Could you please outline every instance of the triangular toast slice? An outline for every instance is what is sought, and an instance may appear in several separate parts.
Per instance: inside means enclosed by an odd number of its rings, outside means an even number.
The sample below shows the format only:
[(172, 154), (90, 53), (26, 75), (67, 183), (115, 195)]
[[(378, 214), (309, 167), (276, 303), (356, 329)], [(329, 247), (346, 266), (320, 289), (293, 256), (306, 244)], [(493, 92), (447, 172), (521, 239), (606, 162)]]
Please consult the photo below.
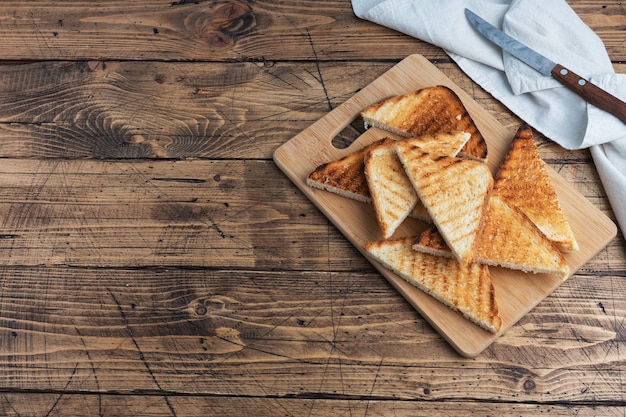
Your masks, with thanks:
[(482, 227), (482, 219), (493, 184), (493, 178), (490, 170), (485, 164), (472, 160), (446, 156), (433, 156), (423, 152), (418, 148), (409, 149), (397, 147), (398, 156), (420, 199), (428, 211), (434, 223), (455, 256), (461, 262), (474, 262), (476, 241)]
[(464, 131), (471, 134), (471, 138), (460, 152), (459, 156), (467, 157), (484, 162), (487, 160), (487, 143), (459, 98), (450, 88), (440, 85), (425, 88), (405, 94), (392, 97), (367, 107), (361, 113), (366, 127), (373, 126), (396, 134), (406, 138), (451, 131)]
[(461, 264), (454, 259), (430, 255), (416, 251), (412, 249), (413, 237), (408, 237), (367, 243), (364, 248), (375, 260), (410, 283), (450, 308), (461, 313), (466, 319), (495, 334), (501, 329), (502, 324), (488, 266), (475, 263), (471, 264)]
[[(395, 139), (386, 137), (372, 143), (354, 152), (339, 159), (322, 164), (312, 171), (306, 179), (306, 184), (311, 187), (327, 191), (362, 202), (371, 204), (373, 203), (368, 185), (364, 173), (364, 155), (367, 150), (380, 144), (389, 143), (396, 143)], [(426, 209), (421, 204), (415, 206), (409, 216), (426, 222), (432, 222)]]
[(365, 178), (364, 169), (364, 156), (368, 149), (384, 143), (392, 143), (396, 141), (390, 138), (383, 138), (364, 147), (344, 157), (337, 160), (322, 164), (310, 173), (306, 180), (306, 184), (314, 188), (325, 190), (331, 192), (366, 203), (372, 203), (370, 192)]
[(577, 251), (579, 247), (571, 229), (569, 223), (562, 210), (555, 190), (546, 168), (546, 164), (541, 158), (536, 145), (531, 128), (523, 124), (517, 131), (510, 148), (503, 162), (495, 176), (494, 193), (503, 197), (509, 205), (516, 207), (526, 214), (549, 239), (563, 252)]
[[(496, 195), (492, 195), (489, 201), (485, 219), (476, 251), (476, 262), (487, 265), (498, 266), (527, 272), (555, 274), (565, 279), (569, 274), (569, 267), (563, 256), (553, 243), (549, 241), (530, 219), (517, 209), (508, 205), (502, 198)], [(453, 257), (453, 255), (436, 228), (430, 228), (418, 235), (412, 249), (441, 256)]]
[(447, 155), (456, 155), (470, 137), (470, 133), (462, 132), (450, 133), (424, 136), (391, 143), (386, 143), (369, 148), (364, 157), (365, 175), (376, 212), (377, 220), (385, 239), (390, 238), (398, 227), (411, 213), (421, 212), (428, 216), (397, 155), (396, 147), (417, 147), (426, 152)]

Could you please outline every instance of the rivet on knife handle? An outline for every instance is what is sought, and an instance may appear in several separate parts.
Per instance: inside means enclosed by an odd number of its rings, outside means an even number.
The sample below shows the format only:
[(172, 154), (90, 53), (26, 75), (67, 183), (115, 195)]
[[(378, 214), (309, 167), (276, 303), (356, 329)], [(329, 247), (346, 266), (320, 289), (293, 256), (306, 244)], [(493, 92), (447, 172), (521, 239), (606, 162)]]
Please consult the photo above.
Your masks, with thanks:
[(569, 88), (590, 103), (610, 113), (619, 118), (622, 122), (626, 123), (626, 103), (580, 76), (559, 64), (556, 64), (551, 73), (553, 77)]

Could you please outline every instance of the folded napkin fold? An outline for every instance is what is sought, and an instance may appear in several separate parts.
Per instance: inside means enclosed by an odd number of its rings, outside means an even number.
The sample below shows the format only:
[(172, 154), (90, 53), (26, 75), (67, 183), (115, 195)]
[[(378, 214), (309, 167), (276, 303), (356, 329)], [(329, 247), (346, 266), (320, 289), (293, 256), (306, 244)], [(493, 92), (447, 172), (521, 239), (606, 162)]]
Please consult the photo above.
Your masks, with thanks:
[(567, 67), (626, 102), (626, 74), (616, 74), (602, 42), (597, 36), (577, 15), (564, 0), (419, 0), (351, 0), (354, 12), (358, 17), (393, 29), (440, 47), (453, 59), (466, 74), (528, 124), (566, 149), (590, 148), (593, 159), (622, 232), (626, 235), (626, 125), (610, 114), (588, 103), (552, 78), (541, 74), (493, 44), (476, 31), (466, 18), (464, 10), (468, 8), (507, 33), (551, 59)]

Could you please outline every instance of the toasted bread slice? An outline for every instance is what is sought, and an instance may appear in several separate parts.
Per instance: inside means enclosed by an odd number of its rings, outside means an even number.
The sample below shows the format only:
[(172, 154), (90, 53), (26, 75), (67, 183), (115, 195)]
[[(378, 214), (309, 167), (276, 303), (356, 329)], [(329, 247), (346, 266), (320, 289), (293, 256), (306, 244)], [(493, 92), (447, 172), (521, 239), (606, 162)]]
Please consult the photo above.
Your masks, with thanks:
[(437, 256), (440, 256), (450, 258), (454, 258), (454, 255), (451, 250), (447, 245), (440, 233), (438, 231), (436, 227), (429, 227), (414, 238), (412, 249), (417, 251)]
[[(565, 279), (569, 274), (569, 266), (560, 251), (546, 237), (527, 216), (517, 209), (508, 205), (500, 196), (492, 195), (489, 201), (484, 224), (476, 252), (476, 262), (487, 265), (498, 266), (528, 272), (554, 274)], [(414, 242), (413, 249), (427, 253), (442, 256), (453, 257), (452, 253), (441, 236), (435, 228), (429, 228), (418, 236)]]
[(564, 257), (556, 247), (536, 226), (528, 217), (515, 207), (510, 207), (499, 195), (492, 195), (489, 201), (486, 220), (481, 235), (476, 255), (477, 261), (485, 264), (521, 270), (525, 272), (542, 273), (551, 273), (566, 279), (569, 274), (569, 267)]
[(471, 160), (446, 156), (433, 156), (423, 152), (418, 148), (410, 148), (396, 147), (398, 155), (413, 186), (447, 244), (460, 262), (474, 262), (476, 241), (482, 227), (483, 216), (493, 184), (493, 178), (490, 170), (485, 164)]
[(441, 85), (426, 88), (390, 98), (369, 106), (360, 113), (366, 126), (373, 126), (396, 134), (403, 137), (415, 137), (443, 132), (458, 131), (464, 131), (470, 133), (471, 137), (458, 156), (469, 157), (483, 162), (487, 161), (487, 144), (459, 97), (449, 88)]
[(488, 266), (479, 264), (461, 264), (454, 259), (435, 256), (412, 250), (413, 237), (400, 238), (367, 243), (364, 248), (375, 260), (410, 283), (450, 308), (459, 312), (467, 319), (492, 333), (497, 333), (501, 328), (502, 324)]
[(365, 175), (376, 212), (377, 220), (385, 239), (390, 238), (398, 227), (411, 213), (426, 213), (420, 217), (428, 216), (397, 155), (396, 146), (407, 147), (418, 147), (424, 151), (449, 155), (456, 155), (470, 137), (470, 133), (462, 132), (451, 133), (423, 136), (418, 138), (406, 139), (398, 142), (381, 144), (370, 148), (365, 154), (364, 160), (365, 168)]
[(364, 156), (368, 149), (384, 143), (392, 143), (396, 141), (390, 138), (383, 138), (352, 153), (338, 160), (322, 164), (309, 174), (306, 180), (307, 185), (316, 188), (321, 189), (363, 202), (372, 204), (372, 200), (365, 176), (364, 171)]
[(568, 221), (563, 212), (553, 185), (546, 168), (545, 162), (541, 158), (536, 146), (531, 128), (523, 124), (518, 130), (507, 154), (495, 177), (494, 193), (503, 197), (508, 204), (519, 209), (528, 216), (547, 237), (563, 252), (578, 251), (579, 247)]
[(397, 228), (401, 224), (420, 201), (398, 158), (394, 144), (378, 146), (365, 153), (365, 175), (376, 212), (376, 217), (384, 239), (390, 238)]

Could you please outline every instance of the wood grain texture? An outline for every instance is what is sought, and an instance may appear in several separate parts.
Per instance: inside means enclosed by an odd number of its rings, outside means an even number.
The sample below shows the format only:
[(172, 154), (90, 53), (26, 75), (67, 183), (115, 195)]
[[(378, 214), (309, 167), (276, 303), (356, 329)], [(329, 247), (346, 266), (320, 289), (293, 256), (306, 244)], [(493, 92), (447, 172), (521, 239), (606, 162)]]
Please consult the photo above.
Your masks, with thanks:
[(626, 124), (626, 103), (617, 97), (609, 93), (605, 90), (588, 81), (584, 78), (561, 65), (557, 63), (551, 71), (552, 77), (573, 91), (588, 102), (613, 115)]
[[(349, 1), (291, 1), (278, 3), (273, 1), (142, 1), (129, 4), (123, 1), (114, 0), (97, 3), (74, 1), (47, 7), (50, 3), (42, 0), (28, 5), (13, 3), (0, 7), (0, 14), (13, 17), (0, 30), (0, 36), (8, 41), (3, 49), (5, 59), (52, 59), (85, 60), (107, 57), (111, 59), (130, 60), (282, 60), (296, 57), (308, 60), (334, 60), (350, 58), (374, 57), (375, 51), (369, 51), (367, 39), (356, 49), (344, 46), (355, 44), (350, 39), (368, 31), (371, 35), (370, 42), (387, 41), (391, 46), (401, 39), (401, 43), (391, 48), (397, 56), (403, 54), (402, 49), (411, 46), (415, 41), (383, 28), (373, 28), (353, 15)], [(424, 46), (434, 56), (442, 56), (441, 51), (432, 46)]]
[[(235, 158), (270, 159), (275, 149), (340, 105), (393, 66), (389, 63), (278, 63), (267, 65), (256, 63), (215, 64), (93, 61), (89, 62), (48, 62), (23, 65), (0, 66), (0, 153), (3, 157), (24, 158)], [(455, 64), (445, 63), (436, 67), (457, 84), (505, 127), (514, 131), (521, 122), (461, 72)], [(548, 150), (556, 147), (555, 153), (561, 161), (563, 149), (544, 140), (543, 156), (549, 161), (552, 157)], [(567, 156), (571, 162), (581, 159), (591, 160), (587, 151), (578, 151)], [(353, 140), (364, 130), (360, 124), (346, 133)]]
[[(163, 1), (149, 0), (129, 3), (121, 0), (100, 1), (96, 4), (86, 1), (51, 2), (46, 0), (26, 2), (4, 2), (0, 4), (0, 15), (7, 16), (0, 27), (0, 35), (4, 41), (0, 47), (0, 57), (12, 60), (93, 60), (104, 58), (114, 60), (208, 60), (213, 61), (252, 60), (263, 61), (301, 59), (312, 61), (340, 61), (348, 59), (397, 60), (414, 53), (421, 53), (430, 59), (446, 58), (440, 49), (389, 29), (374, 25), (353, 15), (350, 2), (336, 0), (276, 1)], [(600, 37), (615, 61), (626, 60), (621, 30), (626, 22), (624, 7), (620, 2), (570, 1), (569, 4)]]
[(479, 402), (471, 403), (448, 401), (444, 404), (430, 401), (403, 401), (392, 399), (346, 398), (329, 399), (304, 395), (300, 398), (273, 398), (255, 397), (225, 398), (220, 396), (130, 395), (111, 395), (103, 394), (87, 396), (80, 395), (44, 394), (13, 394), (3, 395), (0, 399), (0, 409), (6, 417), (20, 416), (43, 415), (57, 416), (64, 415), (84, 415), (85, 410), (94, 410), (98, 416), (115, 417), (122, 415), (179, 416), (217, 415), (227, 417), (234, 417), (244, 415), (253, 415), (261, 417), (273, 417), (277, 415), (323, 417), (331, 415), (392, 415), (400, 417), (411, 417), (417, 415), (440, 415), (447, 416), (460, 415), (481, 416), (488, 415), (495, 410), (501, 415), (537, 415), (546, 414), (558, 417), (575, 415), (580, 417), (611, 416), (622, 416), (619, 407), (599, 406), (594, 404), (568, 405), (521, 404), (517, 405), (497, 402)]
[[(117, 62), (59, 62), (0, 67), (0, 96), (8, 98), (0, 101), (0, 134), (5, 138), (0, 145), (0, 150), (5, 157), (66, 158), (262, 158), (269, 159), (277, 147), (337, 106), (389, 68), (389, 64), (293, 64), (234, 63), (226, 64)], [(350, 82), (337, 82), (346, 78), (346, 73), (350, 74)]]
[[(137, 266), (220, 267), (256, 268), (269, 269), (278, 266), (290, 269), (301, 269), (311, 262), (323, 263), (332, 268), (351, 262), (353, 251), (328, 264), (329, 254), (334, 245), (326, 243), (328, 224), (291, 187), (287, 179), (268, 161), (230, 161), (144, 162), (132, 163), (118, 162), (47, 160), (7, 160), (0, 169), (0, 211), (2, 220), (0, 246), (6, 265), (126, 266), (130, 263)], [(299, 235), (293, 235), (293, 226), (300, 229)]]
[(624, 390), (619, 370), (623, 362), (619, 350), (623, 342), (624, 292), (618, 276), (588, 278), (574, 277), (561, 287), (479, 357), (471, 361), (461, 360), (445, 341), (377, 273), (277, 272), (255, 273), (248, 270), (194, 270), (3, 268), (0, 328), (0, 384), (5, 391), (29, 390), (37, 380), (38, 391), (123, 394), (150, 392), (173, 396), (191, 394), (266, 397), (268, 392), (282, 398), (299, 397), (428, 400), (436, 401), (473, 399), (504, 402), (600, 403)]
[[(340, 105), (408, 55), (422, 54), (507, 129), (514, 131), (521, 121), (463, 74), (441, 49), (354, 17), (349, 1), (200, 0), (196, 1), (0, 1), (0, 289), (0, 416), (186, 416), (209, 415), (238, 416), (506, 415), (623, 416), (626, 243), (621, 234), (475, 360), (462, 359), (281, 172), (271, 160), (274, 150)], [(607, 216), (614, 217), (588, 151), (566, 151), (537, 133), (541, 155), (556, 172)], [(581, 18), (604, 40), (616, 71), (626, 73), (625, 15), (621, 2), (569, 1)], [(338, 134), (335, 142), (344, 147), (364, 130), (355, 122)]]
[[(0, 106), (0, 133), (10, 139), (2, 143), (3, 155), (21, 157), (163, 158), (211, 157), (268, 158), (272, 150), (306, 124), (312, 122), (328, 111), (322, 85), (313, 73), (314, 65), (308, 65), (294, 73), (292, 66), (277, 65), (268, 67), (255, 63), (225, 64), (208, 66), (203, 64), (125, 63), (109, 62), (48, 63), (6, 67), (0, 67), (0, 94), (8, 98)], [(336, 78), (339, 68), (329, 69), (330, 77)], [(341, 102), (349, 92), (343, 91), (344, 97), (334, 97), (335, 102)], [(301, 126), (289, 125), (297, 118)], [(62, 73), (62, 81), (56, 77)]]

